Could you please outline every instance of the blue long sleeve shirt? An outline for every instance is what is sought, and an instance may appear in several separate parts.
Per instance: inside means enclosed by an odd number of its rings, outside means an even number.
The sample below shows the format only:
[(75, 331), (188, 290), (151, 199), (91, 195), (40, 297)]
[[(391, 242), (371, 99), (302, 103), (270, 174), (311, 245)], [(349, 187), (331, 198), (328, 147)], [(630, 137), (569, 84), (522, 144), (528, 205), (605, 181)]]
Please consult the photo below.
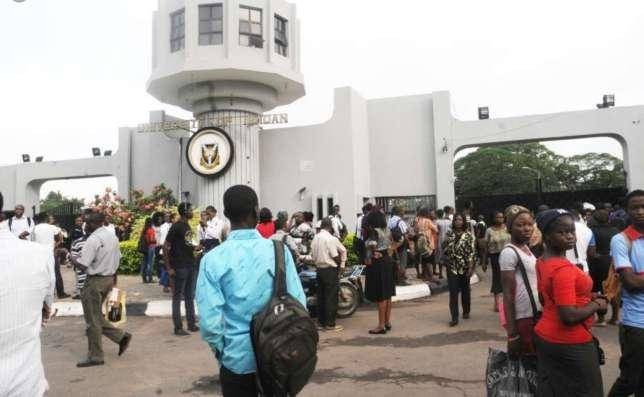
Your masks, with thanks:
[[(235, 374), (247, 374), (256, 372), (256, 362), (250, 335), (250, 323), (253, 315), (263, 309), (272, 295), (275, 270), (274, 242), (264, 238), (254, 229), (233, 230), (225, 242), (207, 254), (202, 260), (197, 283), (196, 296), (200, 319), (201, 336), (218, 356), (219, 363)], [(287, 286), (287, 292), (306, 307), (306, 299), (291, 253), (285, 247), (285, 262)]]

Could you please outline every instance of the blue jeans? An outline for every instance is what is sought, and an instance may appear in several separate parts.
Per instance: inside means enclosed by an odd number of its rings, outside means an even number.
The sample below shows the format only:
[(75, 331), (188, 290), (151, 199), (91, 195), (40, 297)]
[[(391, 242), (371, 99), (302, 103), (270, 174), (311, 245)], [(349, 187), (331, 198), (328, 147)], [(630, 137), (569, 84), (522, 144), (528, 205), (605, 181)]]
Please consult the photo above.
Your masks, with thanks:
[(174, 282), (174, 287), (172, 303), (172, 316), (175, 330), (183, 328), (182, 323), (180, 308), (181, 299), (183, 298), (185, 307), (187, 324), (189, 328), (194, 327), (196, 323), (194, 303), (194, 296), (196, 284), (196, 269), (192, 266), (188, 266), (175, 269)]
[(142, 260), (141, 271), (141, 275), (144, 283), (148, 282), (152, 282), (152, 271), (155, 258), (155, 247), (150, 247), (144, 255)]

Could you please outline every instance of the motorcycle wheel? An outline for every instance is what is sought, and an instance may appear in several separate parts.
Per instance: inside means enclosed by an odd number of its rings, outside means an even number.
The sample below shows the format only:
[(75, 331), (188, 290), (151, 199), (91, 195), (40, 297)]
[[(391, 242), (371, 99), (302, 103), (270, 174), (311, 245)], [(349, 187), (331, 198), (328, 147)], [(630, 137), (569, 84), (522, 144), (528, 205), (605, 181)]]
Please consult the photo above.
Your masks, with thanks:
[(340, 283), (338, 297), (338, 305), (337, 316), (340, 318), (345, 318), (350, 316), (354, 314), (358, 307), (360, 302), (358, 289), (352, 284), (348, 282), (344, 283)]

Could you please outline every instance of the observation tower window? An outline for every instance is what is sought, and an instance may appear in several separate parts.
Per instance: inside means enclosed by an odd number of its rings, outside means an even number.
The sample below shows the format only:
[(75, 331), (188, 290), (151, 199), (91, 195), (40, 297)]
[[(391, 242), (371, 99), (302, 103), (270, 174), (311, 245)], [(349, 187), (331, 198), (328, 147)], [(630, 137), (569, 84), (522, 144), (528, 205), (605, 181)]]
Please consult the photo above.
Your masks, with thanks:
[(263, 10), (244, 6), (240, 6), (239, 15), (239, 24), (240, 40), (239, 44), (243, 46), (259, 48), (263, 48), (263, 39), (262, 34), (263, 30), (262, 25), (262, 11)]
[(170, 44), (171, 52), (175, 52), (181, 50), (185, 48), (185, 9), (182, 9), (170, 14), (171, 23)]
[(207, 5), (199, 5), (199, 45), (218, 45), (223, 44), (223, 8), (222, 4), (211, 4)]
[(288, 21), (284, 18), (278, 15), (275, 15), (275, 43), (276, 53), (288, 58), (288, 35), (287, 31)]

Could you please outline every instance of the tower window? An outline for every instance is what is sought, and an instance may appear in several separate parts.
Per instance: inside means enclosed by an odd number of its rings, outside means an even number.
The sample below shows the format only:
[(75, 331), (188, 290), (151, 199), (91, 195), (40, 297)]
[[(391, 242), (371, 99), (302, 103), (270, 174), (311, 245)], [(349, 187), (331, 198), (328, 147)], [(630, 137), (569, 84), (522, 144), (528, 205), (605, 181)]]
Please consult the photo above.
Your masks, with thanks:
[(288, 56), (288, 38), (287, 27), (288, 21), (285, 19), (275, 14), (275, 43), (276, 53), (286, 57)]
[(208, 5), (199, 5), (199, 45), (218, 45), (223, 44), (223, 8), (222, 4), (212, 4)]
[(263, 10), (244, 6), (240, 6), (239, 15), (239, 19), (240, 45), (243, 46), (259, 48), (263, 48), (263, 39), (262, 34), (263, 30), (262, 25), (262, 11)]
[(170, 44), (171, 52), (175, 52), (181, 50), (185, 48), (185, 9), (182, 9), (175, 12), (170, 15), (171, 21)]

